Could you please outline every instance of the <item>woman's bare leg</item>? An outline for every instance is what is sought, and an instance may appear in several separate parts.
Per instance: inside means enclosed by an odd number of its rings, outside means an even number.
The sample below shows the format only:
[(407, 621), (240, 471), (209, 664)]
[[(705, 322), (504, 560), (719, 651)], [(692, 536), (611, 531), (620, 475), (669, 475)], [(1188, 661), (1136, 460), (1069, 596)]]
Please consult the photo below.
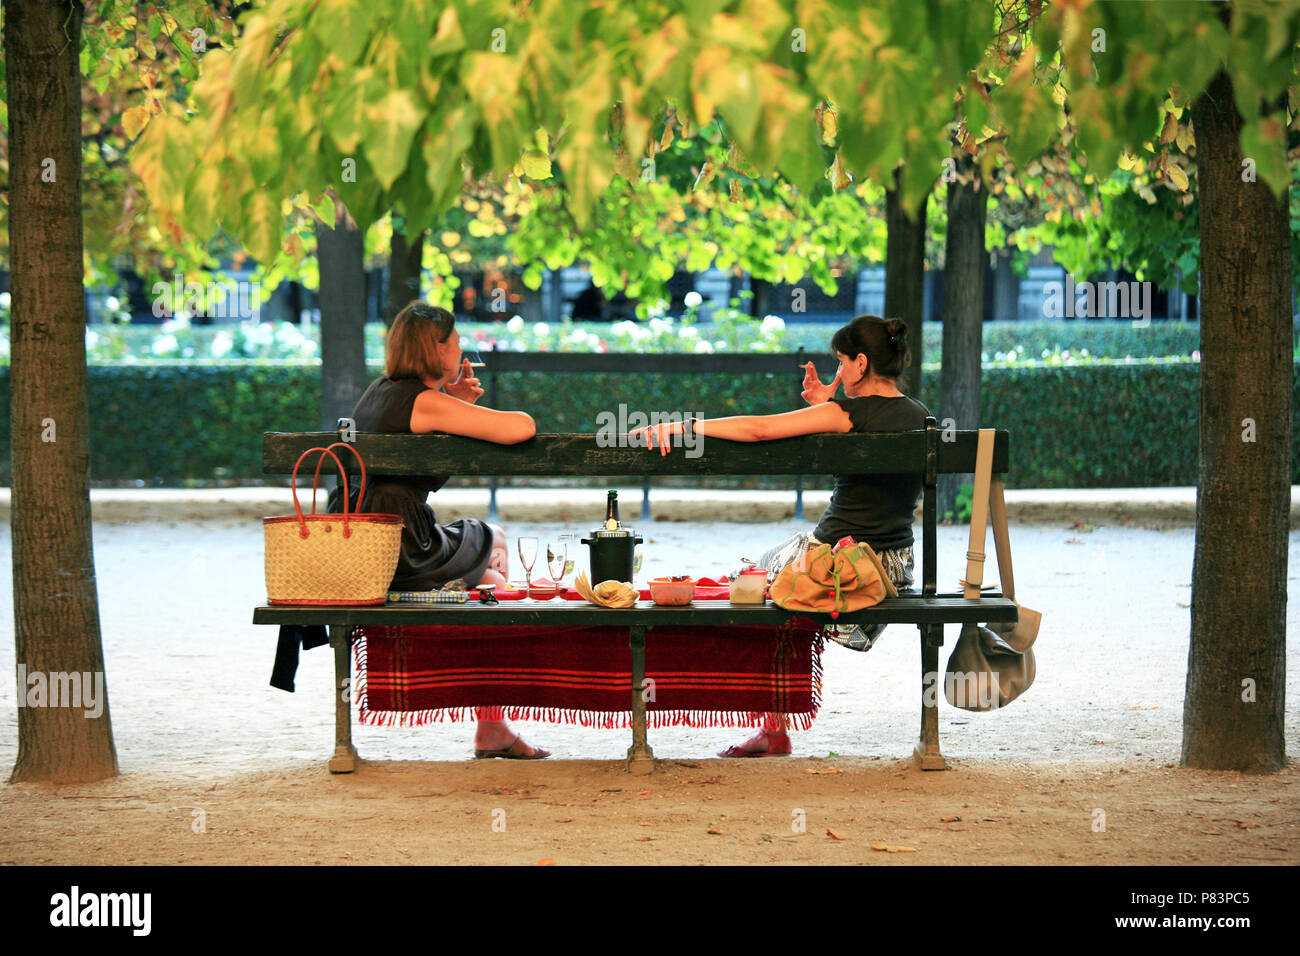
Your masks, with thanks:
[[(511, 748), (516, 754), (527, 757), (548, 754), (543, 750), (530, 746), (517, 735), (504, 720), (504, 713), (502, 707), (479, 707), (476, 712), (478, 723), (475, 736), (475, 750), (500, 750)], [(488, 567), (479, 583), (505, 587), (508, 583), (509, 564), (508, 539), (503, 529), (496, 525), (489, 525), (493, 533), (493, 545)]]

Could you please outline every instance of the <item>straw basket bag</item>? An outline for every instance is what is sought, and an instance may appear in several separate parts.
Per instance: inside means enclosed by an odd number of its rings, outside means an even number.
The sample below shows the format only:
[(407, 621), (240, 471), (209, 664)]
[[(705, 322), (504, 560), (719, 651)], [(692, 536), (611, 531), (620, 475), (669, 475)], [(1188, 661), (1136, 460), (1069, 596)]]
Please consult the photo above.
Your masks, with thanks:
[[(400, 554), (403, 521), (400, 515), (375, 513), (349, 514), (348, 475), (331, 449), (344, 446), (356, 454), (361, 467), (361, 491), (357, 502), (365, 501), (365, 465), (355, 448), (341, 441), (328, 446), (309, 449), (300, 456), (293, 471), (294, 516), (264, 517), (265, 571), (268, 600), (270, 605), (364, 605), (385, 603)], [(316, 493), (325, 454), (334, 460), (342, 475), (343, 514), (316, 513)], [(296, 479), (300, 463), (314, 452), (322, 452), (314, 477), (311, 515), (303, 515), (297, 496)]]

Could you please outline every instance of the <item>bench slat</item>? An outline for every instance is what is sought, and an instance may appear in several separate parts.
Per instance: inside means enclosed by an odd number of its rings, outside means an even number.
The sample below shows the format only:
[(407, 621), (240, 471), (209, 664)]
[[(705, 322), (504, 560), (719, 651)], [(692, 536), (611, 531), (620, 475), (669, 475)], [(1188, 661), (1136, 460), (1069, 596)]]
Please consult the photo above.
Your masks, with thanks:
[[(519, 445), (505, 446), (460, 436), (358, 433), (354, 444), (372, 474), (397, 475), (516, 476), (653, 476), (865, 474), (921, 473), (925, 467), (924, 430), (900, 433), (855, 433), (806, 436), (755, 443), (705, 439), (695, 450), (699, 457), (689, 458), (684, 448), (665, 456), (639, 448), (602, 447), (597, 435), (543, 434)], [(299, 456), (308, 449), (338, 441), (337, 433), (269, 433), (264, 434), (264, 474), (290, 474)], [(936, 473), (972, 473), (975, 467), (978, 431), (955, 431), (954, 441), (938, 441)], [(1009, 432), (1000, 429), (995, 436), (993, 472), (1002, 475), (1009, 470)]]
[[(482, 627), (528, 625), (559, 626), (673, 626), (776, 625), (792, 617), (807, 616), (832, 624), (829, 616), (787, 611), (774, 605), (732, 605), (727, 601), (698, 601), (685, 608), (660, 607), (648, 602), (639, 602), (635, 608), (615, 610), (558, 600), (554, 602), (522, 603), (507, 602), (493, 607), (472, 602), (464, 605), (423, 605), (413, 604), (360, 607), (296, 607), (262, 606), (255, 609), (253, 624), (337, 625), (347, 627), (366, 625), (473, 625)], [(1016, 602), (1005, 598), (947, 598), (889, 597), (876, 606), (858, 612), (841, 614), (834, 623), (867, 625), (879, 623), (920, 624), (1014, 622), (1019, 618)]]

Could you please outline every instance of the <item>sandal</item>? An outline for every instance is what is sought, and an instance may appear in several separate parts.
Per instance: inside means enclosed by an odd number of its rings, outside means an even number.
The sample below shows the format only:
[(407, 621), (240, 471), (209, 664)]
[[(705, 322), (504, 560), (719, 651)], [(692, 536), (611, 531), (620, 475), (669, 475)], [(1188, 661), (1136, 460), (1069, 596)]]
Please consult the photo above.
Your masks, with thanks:
[(524, 744), (525, 749), (532, 749), (533, 753), (529, 754), (517, 751), (515, 747), (523, 742), (521, 736), (517, 734), (509, 746), (495, 750), (474, 750), (475, 759), (490, 759), (494, 758), (528, 760), (544, 759), (550, 756), (550, 751)]
[[(718, 757), (729, 758), (748, 758), (761, 757), (790, 756), (793, 748), (774, 751), (770, 749), (763, 751), (747, 750), (742, 744), (730, 747), (718, 753)], [(766, 732), (759, 731), (766, 738)], [(790, 746), (787, 736), (787, 747)]]

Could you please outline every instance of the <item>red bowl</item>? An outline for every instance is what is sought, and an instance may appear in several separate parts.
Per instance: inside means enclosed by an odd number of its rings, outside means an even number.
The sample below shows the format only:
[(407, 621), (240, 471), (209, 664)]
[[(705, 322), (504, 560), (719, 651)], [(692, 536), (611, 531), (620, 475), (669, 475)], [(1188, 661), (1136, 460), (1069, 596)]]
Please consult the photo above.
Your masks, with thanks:
[(557, 586), (546, 587), (530, 586), (527, 593), (529, 598), (533, 600), (544, 601), (553, 599), (559, 595), (563, 590)]

